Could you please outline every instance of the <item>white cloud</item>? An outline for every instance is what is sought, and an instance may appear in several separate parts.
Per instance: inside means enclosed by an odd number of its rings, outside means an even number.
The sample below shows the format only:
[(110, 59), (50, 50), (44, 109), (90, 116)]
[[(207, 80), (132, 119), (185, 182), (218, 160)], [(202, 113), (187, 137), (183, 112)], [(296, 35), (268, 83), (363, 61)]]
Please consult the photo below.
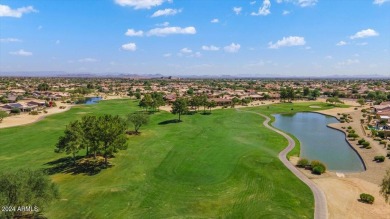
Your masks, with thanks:
[(241, 47), (240, 44), (231, 43), (230, 45), (224, 47), (225, 52), (232, 53), (238, 52), (238, 51), (240, 48)]
[(56, 44), (60, 44), (60, 40), (56, 40), (55, 43)]
[(130, 43), (126, 44), (124, 44), (120, 47), (124, 50), (129, 51), (136, 51), (136, 44), (134, 43)]
[(0, 38), (0, 42), (3, 43), (20, 42), (22, 42), (22, 40), (15, 38)]
[(257, 13), (253, 12), (250, 14), (253, 16), (258, 16), (260, 15), (265, 16), (271, 13), (270, 10), (271, 4), (270, 0), (264, 0), (262, 6), (259, 8)]
[(149, 30), (148, 33), (149, 36), (164, 36), (174, 34), (196, 34), (196, 30), (195, 27), (191, 26), (189, 27), (182, 28), (180, 27), (172, 27), (156, 28)]
[(378, 5), (382, 5), (383, 3), (390, 2), (390, 0), (374, 0), (373, 3), (374, 4)]
[(43, 27), (44, 26), (40, 25), (36, 28), (39, 30), (43, 29)]
[(355, 45), (364, 46), (368, 45), (368, 43), (366, 42), (361, 42), (363, 43), (358, 43)]
[(341, 41), (336, 44), (338, 46), (343, 46), (348, 44), (344, 41)]
[(143, 36), (143, 31), (139, 30), (141, 31), (136, 31), (133, 29), (128, 29), (126, 33), (124, 34), (127, 36)]
[(97, 62), (97, 60), (93, 58), (82, 58), (84, 59), (79, 59), (78, 62), (83, 63), (90, 63)]
[(281, 47), (282, 47), (301, 46), (306, 44), (304, 37), (294, 36), (291, 36), (287, 37), (283, 37), (283, 39), (279, 40), (275, 43), (269, 42), (269, 48), (273, 49), (277, 49)]
[(289, 3), (291, 2), (301, 7), (306, 7), (313, 6), (317, 4), (318, 0), (276, 0), (277, 3), (281, 3), (284, 2)]
[(192, 50), (187, 48), (184, 48), (180, 50), (180, 52), (185, 53), (192, 53)]
[(173, 55), (170, 53), (167, 53), (163, 54), (163, 57), (171, 57)]
[(338, 63), (338, 65), (344, 65), (342, 66), (348, 65), (357, 64), (361, 62), (357, 59), (348, 59), (344, 61)]
[(379, 33), (372, 29), (365, 29), (367, 30), (362, 30), (351, 36), (350, 35), (350, 39), (365, 38), (369, 37), (378, 36), (379, 34)]
[(134, 7), (134, 9), (150, 9), (150, 8), (158, 6), (164, 3), (166, 1), (164, 0), (115, 0), (115, 4), (116, 3), (121, 6), (127, 6)]
[(167, 9), (159, 10), (153, 13), (154, 14), (150, 17), (168, 16), (171, 16), (176, 15), (176, 14), (181, 12), (183, 10), (179, 9), (180, 10), (168, 8)]
[(326, 59), (333, 59), (333, 57), (329, 55), (324, 58)]
[(0, 17), (14, 17), (19, 18), (23, 16), (23, 14), (25, 14), (33, 12), (38, 12), (33, 6), (21, 7), (22, 8), (13, 9), (6, 5), (1, 5), (0, 3)]
[(283, 9), (282, 15), (286, 15), (290, 14), (290, 11), (284, 10)]
[(157, 24), (156, 25), (156, 26), (165, 27), (169, 26), (169, 22), (165, 22)]
[(22, 49), (20, 49), (20, 50), (8, 53), (12, 55), (23, 56), (32, 56), (32, 52), (29, 52)]
[(210, 21), (212, 23), (219, 23), (219, 19), (215, 18)]
[(296, 3), (297, 4), (301, 7), (305, 7), (312, 6), (317, 5), (315, 4), (319, 1), (317, 0), (297, 0)]
[(256, 1), (252, 1), (251, 0), (250, 5), (252, 5), (256, 4)]
[(213, 45), (209, 45), (211, 46), (203, 46), (202, 47), (201, 46), (202, 50), (209, 51), (218, 51), (220, 48)]
[(237, 15), (239, 15), (241, 12), (242, 11), (242, 7), (234, 7), (233, 10), (236, 14)]

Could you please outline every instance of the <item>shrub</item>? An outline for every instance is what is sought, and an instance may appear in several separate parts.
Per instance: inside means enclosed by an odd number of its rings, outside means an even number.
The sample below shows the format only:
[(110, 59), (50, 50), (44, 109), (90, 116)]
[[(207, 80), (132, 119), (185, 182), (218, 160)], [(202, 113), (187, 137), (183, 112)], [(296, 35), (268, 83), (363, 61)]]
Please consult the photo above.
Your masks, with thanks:
[(360, 145), (365, 142), (365, 139), (363, 138), (359, 140), (358, 141), (359, 146)]
[(367, 112), (366, 109), (362, 109), (361, 112), (363, 113)]
[(38, 111), (32, 111), (28, 114), (33, 115), (38, 115)]
[(22, 111), (18, 108), (12, 108), (10, 111), (10, 113), (15, 114), (20, 114), (21, 112)]
[(362, 116), (364, 119), (367, 115), (366, 114), (362, 114)]
[(381, 141), (381, 138), (377, 137), (373, 139), (376, 141)]
[(298, 167), (304, 167), (308, 165), (309, 163), (309, 161), (307, 159), (303, 158), (299, 159), (299, 160), (297, 164)]
[(364, 142), (361, 144), (363, 147), (367, 147), (370, 146), (370, 143), (368, 142)]
[(390, 152), (388, 152), (387, 154), (387, 158), (388, 156), (390, 159)]
[(385, 161), (385, 157), (383, 156), (375, 156), (374, 159), (374, 161), (380, 162), (384, 162)]
[(371, 149), (371, 146), (367, 146), (366, 149)]
[(386, 141), (385, 140), (381, 140), (380, 143), (381, 144), (386, 144)]
[(351, 129), (353, 128), (350, 126), (348, 126), (349, 131)]
[(48, 113), (48, 111), (44, 110), (44, 113)]
[(312, 172), (315, 174), (319, 174), (319, 175), (325, 172), (326, 170), (326, 166), (324, 164), (317, 160), (313, 160), (311, 163), (312, 168)]
[(363, 193), (361, 194), (360, 195), (360, 199), (361, 201), (366, 203), (373, 204), (375, 199), (372, 195), (364, 193)]
[(360, 137), (355, 133), (350, 133), (346, 136), (350, 138), (355, 138)]
[(323, 166), (315, 166), (314, 168), (313, 166), (312, 173), (320, 175), (325, 172), (325, 167)]
[(354, 110), (358, 110), (358, 108), (354, 108)]

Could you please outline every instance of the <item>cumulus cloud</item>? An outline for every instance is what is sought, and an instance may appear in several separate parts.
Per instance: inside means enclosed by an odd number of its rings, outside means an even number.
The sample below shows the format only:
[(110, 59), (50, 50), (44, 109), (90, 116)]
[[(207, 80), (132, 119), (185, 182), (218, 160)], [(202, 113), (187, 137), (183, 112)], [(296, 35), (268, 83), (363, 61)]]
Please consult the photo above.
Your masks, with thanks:
[(163, 57), (171, 57), (173, 55), (170, 53), (167, 53), (163, 54)]
[(213, 45), (207, 46), (203, 45), (205, 46), (200, 47), (203, 49), (201, 50), (210, 51), (218, 51), (220, 48)]
[(128, 29), (126, 33), (124, 34), (127, 36), (143, 36), (143, 31), (139, 30), (141, 31), (136, 31), (133, 29)]
[(367, 30), (362, 30), (351, 36), (350, 35), (350, 39), (365, 38), (369, 37), (378, 36), (379, 34), (379, 33), (372, 29), (365, 29)]
[(252, 1), (251, 0), (250, 5), (252, 5), (256, 4), (256, 1)]
[(33, 55), (32, 52), (29, 52), (22, 49), (19, 49), (21, 50), (11, 52), (8, 54), (19, 56), (31, 56)]
[(277, 49), (281, 47), (301, 46), (302, 46), (306, 44), (304, 37), (294, 36), (290, 36), (288, 37), (283, 37), (283, 39), (279, 40), (275, 43), (271, 42), (269, 42), (269, 48), (273, 49)]
[(82, 58), (84, 59), (79, 59), (78, 62), (83, 63), (90, 63), (97, 62), (97, 60), (93, 58)]
[(282, 15), (286, 15), (290, 14), (290, 11), (284, 10), (283, 9)]
[(210, 21), (212, 23), (219, 23), (219, 19), (215, 18)]
[(168, 8), (167, 9), (159, 10), (153, 13), (151, 17), (167, 16), (171, 16), (176, 15), (176, 14), (181, 12), (183, 10), (179, 9), (180, 10)]
[(187, 48), (184, 48), (180, 50), (180, 52), (185, 53), (192, 53), (192, 50)]
[(149, 30), (147, 34), (150, 36), (165, 36), (175, 34), (196, 34), (196, 30), (195, 27), (191, 26), (189, 27), (182, 28), (180, 27), (172, 27), (156, 28)]
[(150, 9), (150, 8), (158, 6), (164, 3), (166, 1), (164, 0), (115, 0), (115, 3), (121, 6), (127, 6), (132, 7), (135, 9)]
[(236, 15), (239, 15), (241, 12), (242, 11), (242, 7), (233, 7), (233, 10)]
[(271, 13), (270, 10), (271, 4), (270, 0), (264, 0), (262, 6), (259, 8), (257, 13), (253, 12), (250, 14), (253, 16), (261, 16), (259, 15), (265, 16)]
[(161, 23), (155, 25), (157, 26), (164, 27), (169, 26), (169, 22), (165, 22)]
[(374, 4), (378, 5), (382, 5), (383, 3), (390, 2), (390, 0), (374, 0), (373, 3)]
[(22, 42), (22, 40), (15, 38), (0, 38), (0, 42), (3, 43), (7, 43), (18, 42)]
[(232, 53), (238, 52), (241, 46), (240, 45), (240, 44), (231, 43), (230, 45), (224, 47), (225, 52)]
[(20, 18), (25, 14), (33, 12), (38, 12), (33, 6), (21, 7), (22, 8), (13, 9), (6, 5), (4, 5), (0, 4), (0, 17), (11, 17)]
[(341, 41), (336, 44), (338, 46), (343, 46), (348, 44), (344, 41)]
[(130, 43), (126, 44), (124, 44), (120, 47), (124, 50), (129, 51), (136, 51), (136, 44), (134, 43)]
[(283, 2), (290, 3), (290, 2), (295, 4), (301, 7), (306, 7), (313, 6), (317, 4), (318, 0), (276, 0), (277, 3), (281, 3)]

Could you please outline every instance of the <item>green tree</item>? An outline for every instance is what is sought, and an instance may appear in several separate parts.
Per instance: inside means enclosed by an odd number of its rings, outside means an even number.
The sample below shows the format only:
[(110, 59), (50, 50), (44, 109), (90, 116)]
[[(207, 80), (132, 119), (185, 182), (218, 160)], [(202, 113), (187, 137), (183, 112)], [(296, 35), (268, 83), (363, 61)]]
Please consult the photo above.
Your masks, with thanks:
[(98, 130), (96, 129), (97, 117), (88, 115), (87, 116), (83, 116), (81, 120), (81, 125), (83, 133), (83, 137), (84, 141), (83, 146), (86, 150), (86, 155), (88, 156), (91, 152), (93, 155), (95, 160), (97, 156), (97, 153), (100, 147), (99, 136)]
[(128, 115), (128, 122), (130, 122), (134, 127), (134, 131), (135, 133), (139, 133), (138, 131), (142, 125), (146, 125), (149, 121), (149, 116), (147, 114), (141, 113), (133, 113)]
[(365, 100), (362, 98), (358, 99), (356, 102), (359, 104), (361, 105), (359, 106), (363, 106), (365, 104)]
[(178, 114), (179, 118), (178, 117), (178, 121), (181, 121), (181, 115), (187, 112), (188, 108), (187, 107), (187, 100), (183, 98), (177, 98), (173, 103), (172, 107), (172, 111), (170, 111), (174, 114)]
[(308, 96), (310, 94), (310, 90), (309, 87), (304, 87), (303, 92), (303, 96)]
[(315, 100), (319, 97), (321, 93), (320, 90), (316, 88), (317, 89), (314, 89), (311, 93), (311, 95), (314, 99)]
[(49, 89), (49, 85), (46, 83), (42, 83), (40, 84), (39, 84), (37, 88), (39, 92), (40, 91), (48, 91)]
[(73, 162), (75, 165), (76, 163), (76, 154), (82, 149), (83, 139), (83, 131), (80, 123), (78, 120), (71, 122), (66, 128), (64, 132), (64, 136), (60, 136), (58, 142), (56, 146), (55, 152), (59, 153), (64, 152), (66, 152), (66, 154), (72, 154)]
[(8, 113), (4, 111), (0, 110), (0, 124), (2, 122), (4, 118), (8, 117)]
[(389, 168), (386, 172), (386, 175), (384, 177), (380, 186), (380, 194), (386, 199), (384, 200), (390, 204), (390, 170)]
[(241, 100), (236, 97), (235, 96), (232, 100), (232, 107), (236, 107), (234, 106), (237, 105), (240, 101)]
[(4, 211), (0, 212), (0, 218), (37, 218), (52, 201), (59, 198), (59, 193), (55, 184), (51, 182), (50, 178), (41, 171), (35, 171), (27, 169), (20, 170), (9, 172), (0, 172), (0, 202), (2, 206), (23, 206), (29, 205), (33, 207), (32, 211)]
[(208, 107), (211, 114), (211, 109), (217, 106), (216, 102), (213, 100), (209, 102), (208, 103)]
[(280, 99), (284, 101), (288, 98), (288, 94), (286, 89), (285, 88), (281, 88), (280, 91)]
[(125, 121), (118, 116), (108, 115), (104, 115), (99, 117), (98, 117), (96, 126), (97, 132), (99, 136), (98, 137), (99, 142), (101, 142), (101, 146), (100, 150), (103, 154), (106, 166), (108, 163), (108, 158), (112, 156), (113, 154), (118, 152), (118, 150), (124, 150), (128, 148), (126, 143), (127, 139), (125, 133), (127, 125)]

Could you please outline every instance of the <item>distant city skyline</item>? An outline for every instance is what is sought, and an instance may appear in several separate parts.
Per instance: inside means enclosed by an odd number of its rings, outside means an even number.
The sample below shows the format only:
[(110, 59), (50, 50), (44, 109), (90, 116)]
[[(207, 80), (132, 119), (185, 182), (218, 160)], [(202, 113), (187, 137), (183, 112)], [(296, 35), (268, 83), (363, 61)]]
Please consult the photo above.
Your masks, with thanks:
[(0, 72), (28, 72), (49, 71), (73, 73), (86, 72), (98, 74), (103, 73), (182, 75), (250, 75), (259, 77), (274, 75), (279, 77), (343, 75), (347, 76), (366, 75), (390, 75), (390, 0), (327, 1), (323, 0), (237, 0), (215, 1), (183, 0), (113, 0), (87, 1), (43, 0), (39, 1), (27, 0), (21, 1), (1, 0), (0, 5)]

